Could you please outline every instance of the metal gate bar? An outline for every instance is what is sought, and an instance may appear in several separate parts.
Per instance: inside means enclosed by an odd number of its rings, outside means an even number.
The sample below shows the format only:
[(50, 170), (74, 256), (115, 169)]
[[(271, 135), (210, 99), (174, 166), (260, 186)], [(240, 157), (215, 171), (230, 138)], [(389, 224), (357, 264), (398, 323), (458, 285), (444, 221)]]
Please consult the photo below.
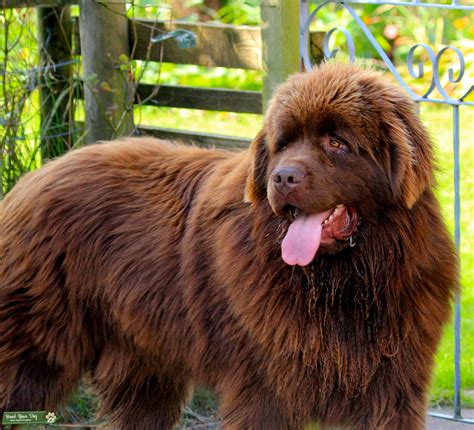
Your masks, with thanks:
[[(454, 217), (455, 225), (454, 238), (457, 251), (460, 256), (460, 212), (461, 208), (460, 193), (460, 161), (459, 156), (460, 132), (459, 106), (474, 106), (474, 102), (468, 102), (464, 100), (474, 89), (473, 84), (464, 95), (458, 98), (454, 98), (448, 95), (442, 86), (439, 74), (440, 61), (444, 53), (448, 50), (454, 51), (457, 55), (460, 67), (456, 77), (453, 68), (448, 69), (450, 83), (455, 84), (461, 81), (465, 73), (465, 60), (462, 52), (454, 46), (445, 46), (436, 54), (430, 46), (423, 44), (416, 44), (410, 48), (407, 58), (407, 65), (410, 76), (415, 79), (423, 78), (424, 74), (423, 64), (419, 64), (415, 67), (413, 61), (415, 51), (422, 48), (427, 54), (432, 65), (432, 78), (428, 90), (421, 96), (417, 94), (407, 85), (386, 53), (376, 40), (368, 28), (351, 5), (389, 5), (474, 11), (474, 5), (460, 5), (458, 0), (452, 0), (450, 4), (430, 3), (425, 3), (419, 0), (408, 1), (360, 0), (300, 0), (300, 54), (302, 65), (305, 70), (311, 70), (312, 66), (308, 50), (309, 28), (319, 11), (329, 4), (337, 4), (347, 10), (395, 78), (416, 103), (425, 102), (442, 104), (452, 106), (453, 111), (454, 201)], [(431, 412), (429, 416), (466, 423), (474, 424), (474, 419), (467, 419), (462, 417), (461, 404), (461, 372), (460, 368), (461, 352), (461, 314), (460, 297), (458, 293), (455, 298), (454, 315), (454, 412), (453, 416)], [(323, 46), (324, 57), (327, 59), (334, 58), (338, 49), (330, 50), (329, 42), (333, 34), (337, 31), (341, 32), (345, 37), (350, 60), (354, 61), (356, 56), (354, 42), (351, 35), (347, 29), (340, 27), (334, 27), (326, 33)], [(316, 3), (316, 8), (309, 15), (309, 2)], [(430, 95), (436, 89), (443, 98), (436, 98)]]

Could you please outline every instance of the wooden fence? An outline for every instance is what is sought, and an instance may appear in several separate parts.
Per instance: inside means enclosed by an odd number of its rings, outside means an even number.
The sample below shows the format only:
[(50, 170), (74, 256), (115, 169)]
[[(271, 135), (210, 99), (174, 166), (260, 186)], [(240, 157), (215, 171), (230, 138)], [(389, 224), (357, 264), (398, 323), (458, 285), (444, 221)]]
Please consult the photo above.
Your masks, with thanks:
[[(291, 0), (263, 0), (261, 6), (262, 25), (258, 27), (182, 22), (165, 22), (140, 19), (130, 20), (126, 18), (125, 3), (115, 0), (111, 3), (88, 0), (81, 0), (77, 3), (67, 0), (3, 0), (3, 8), (22, 7), (38, 7), (38, 18), (41, 29), (40, 36), (41, 49), (48, 51), (49, 61), (61, 63), (81, 55), (85, 83), (76, 96), (85, 98), (87, 142), (104, 140), (136, 132), (205, 145), (232, 147), (246, 147), (250, 139), (155, 127), (133, 126), (133, 105), (138, 102), (147, 105), (258, 114), (262, 112), (275, 86), (300, 67), (298, 51), (299, 21), (298, 3)], [(119, 66), (121, 57), (145, 61), (257, 70), (263, 70), (265, 74), (263, 92), (168, 85), (157, 86), (124, 80), (124, 73)], [(173, 39), (156, 44), (150, 43), (153, 37), (178, 29), (191, 30), (197, 37), (196, 47), (180, 49)], [(311, 33), (309, 48), (315, 58), (320, 56), (323, 33)], [(70, 4), (79, 4), (80, 16), (78, 20), (71, 19), (69, 9)], [(66, 68), (58, 68), (57, 73), (63, 76), (71, 72)], [(94, 74), (96, 84), (91, 84), (86, 78)], [(43, 115), (51, 108), (46, 102)], [(59, 154), (45, 152), (46, 158)], [(42, 91), (42, 101), (47, 101), (47, 95)], [(62, 83), (68, 79), (56, 79)], [(49, 39), (46, 47), (46, 32)], [(48, 126), (56, 126), (49, 121)], [(73, 120), (70, 112), (69, 121)]]

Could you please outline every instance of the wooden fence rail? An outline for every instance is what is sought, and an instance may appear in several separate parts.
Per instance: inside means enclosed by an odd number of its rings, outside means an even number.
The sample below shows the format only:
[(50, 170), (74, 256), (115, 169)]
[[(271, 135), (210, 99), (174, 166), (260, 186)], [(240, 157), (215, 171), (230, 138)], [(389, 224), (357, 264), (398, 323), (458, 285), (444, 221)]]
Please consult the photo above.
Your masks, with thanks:
[(160, 85), (157, 93), (155, 94), (156, 86), (147, 84), (138, 85), (136, 101), (138, 104), (142, 100), (146, 100), (146, 105), (165, 107), (175, 107), (229, 112), (262, 114), (262, 93), (255, 91), (232, 90), (217, 88), (206, 88), (170, 85)]
[[(135, 30), (129, 29), (131, 47), (136, 43), (136, 47), (133, 57), (141, 60), (160, 61), (181, 64), (191, 64), (209, 67), (220, 67), (262, 70), (261, 32), (259, 27), (225, 25), (223, 24), (193, 23), (176, 21), (170, 22), (147, 20), (130, 21), (130, 27), (135, 26)], [(146, 52), (150, 41), (154, 36), (178, 29), (192, 31), (197, 37), (197, 44), (194, 48), (181, 49), (177, 46), (176, 42), (172, 40), (165, 41), (161, 44), (153, 44), (151, 50)]]
[(75, 4), (78, 4), (78, 0), (0, 0), (0, 7), (5, 9), (10, 8), (23, 8), (46, 7), (62, 7)]
[[(219, 67), (258, 70), (264, 70), (262, 55), (262, 31), (260, 27), (242, 26), (234, 26), (222, 24), (198, 23), (190, 23), (177, 20), (172, 22), (138, 19), (129, 21), (129, 47), (134, 47), (133, 54), (134, 59), (146, 61), (165, 62), (179, 64), (189, 64), (210, 67)], [(161, 44), (155, 44), (149, 49), (151, 37), (178, 29), (193, 31), (198, 37), (197, 46), (193, 48), (182, 49), (177, 47), (176, 42), (169, 40), (165, 41)], [(325, 32), (313, 31), (310, 35), (310, 47), (314, 61), (322, 60), (323, 54), (322, 49)], [(81, 54), (80, 37), (80, 25), (75, 25), (74, 43), (76, 56)], [(202, 43), (205, 39), (208, 43)]]

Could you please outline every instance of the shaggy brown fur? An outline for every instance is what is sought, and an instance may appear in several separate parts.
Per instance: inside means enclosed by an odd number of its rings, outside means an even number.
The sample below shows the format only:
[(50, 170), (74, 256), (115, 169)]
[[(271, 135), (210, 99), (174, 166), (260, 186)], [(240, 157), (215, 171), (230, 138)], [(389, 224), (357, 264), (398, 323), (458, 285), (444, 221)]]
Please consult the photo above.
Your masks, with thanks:
[[(90, 370), (103, 398), (103, 409), (120, 429), (172, 429), (196, 383), (214, 388), (220, 400), (220, 410), (226, 429), (299, 429), (313, 421), (359, 429), (415, 430), (424, 428), (426, 399), (435, 350), (450, 313), (450, 301), (457, 285), (456, 256), (433, 193), (432, 146), (410, 99), (376, 73), (347, 65), (329, 63), (310, 73), (295, 75), (277, 91), (265, 119), (263, 128), (248, 151), (238, 153), (186, 147), (151, 139), (130, 139), (87, 147), (70, 153), (25, 176), (6, 197), (0, 207), (0, 410), (51, 410), (68, 397), (83, 373)], [(298, 210), (310, 215), (330, 209), (344, 203), (344, 217), (322, 232), (321, 246), (312, 262), (303, 268), (282, 262), (281, 241)], [(302, 174), (297, 188), (281, 189), (279, 174), (289, 166)]]

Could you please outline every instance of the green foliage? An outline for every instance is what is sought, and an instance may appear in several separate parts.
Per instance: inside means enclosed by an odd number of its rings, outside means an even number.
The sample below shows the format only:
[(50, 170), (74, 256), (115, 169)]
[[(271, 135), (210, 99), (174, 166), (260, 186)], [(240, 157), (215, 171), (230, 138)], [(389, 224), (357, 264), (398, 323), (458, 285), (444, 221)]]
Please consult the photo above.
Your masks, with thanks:
[(217, 408), (218, 404), (216, 399), (212, 392), (203, 388), (198, 386), (195, 391), (190, 406), (192, 410), (198, 411), (202, 414), (203, 413), (207, 413), (207, 414), (215, 412)]
[(223, 23), (239, 25), (241, 24), (250, 25), (260, 25), (259, 0), (227, 0), (222, 8), (217, 11), (216, 19)]
[[(425, 78), (415, 80), (409, 76), (406, 64), (409, 49), (416, 44), (425, 44), (432, 47), (436, 53), (447, 44), (457, 47), (462, 51), (465, 57), (467, 71), (474, 66), (474, 13), (469, 11), (414, 7), (404, 7), (389, 5), (359, 5), (354, 8), (377, 42), (394, 64), (406, 82), (420, 94), (427, 90), (432, 76), (432, 65), (425, 51), (421, 48), (415, 51), (415, 62), (424, 64)], [(336, 26), (346, 28), (353, 38), (356, 49), (356, 55), (360, 58), (375, 59), (375, 65), (385, 68), (370, 41), (346, 9), (334, 4), (329, 4), (319, 11), (311, 29), (321, 31), (327, 31)], [(449, 67), (459, 71), (459, 61), (454, 51), (446, 51), (440, 64), (440, 71), (441, 81), (446, 84)], [(465, 78), (459, 85), (445, 85), (448, 93), (459, 97), (467, 91), (472, 82)], [(345, 36), (339, 31), (333, 37), (331, 43), (333, 47), (338, 47), (344, 52), (346, 48)]]
[[(177, 65), (169, 63), (162, 63), (159, 71), (160, 75), (160, 83), (167, 84), (216, 88), (224, 88), (259, 91), (262, 87), (263, 73), (259, 71), (245, 71), (238, 69), (228, 69), (221, 67), (209, 68), (193, 65)], [(144, 79), (156, 83), (156, 75), (151, 69), (144, 77)]]
[(214, 20), (226, 24), (243, 25), (241, 24), (250, 25), (260, 25), (260, 15), (259, 10), (260, 0), (222, 0), (222, 7), (217, 10), (206, 8), (202, 0), (187, 0), (185, 3), (186, 7), (191, 8), (196, 8), (201, 10), (210, 16)]
[(77, 390), (71, 397), (67, 405), (59, 411), (60, 413), (60, 417), (59, 422), (64, 423), (78, 423), (91, 422), (96, 419), (96, 415), (99, 409), (99, 399), (87, 380), (83, 380)]
[[(53, 67), (50, 58), (45, 54), (41, 65), (38, 44), (38, 32), (36, 24), (36, 14), (34, 9), (0, 9), (0, 23), (2, 27), (0, 34), (0, 198), (13, 186), (21, 175), (40, 166), (44, 155), (49, 154), (48, 158), (64, 153), (64, 142), (80, 139), (80, 134), (74, 130), (74, 124), (60, 119), (73, 109), (77, 94), (77, 86), (71, 75), (71, 80), (62, 80), (61, 91), (57, 85), (59, 81), (56, 71), (72, 62)], [(45, 90), (46, 100), (40, 98), (41, 90)], [(39, 111), (47, 105), (42, 119)], [(65, 107), (65, 112), (60, 111)]]
[(32, 71), (38, 63), (38, 57), (36, 53), (34, 35), (30, 26), (23, 24), (31, 20), (31, 14), (26, 10), (16, 10), (0, 9), (0, 24), (2, 28), (0, 35), (0, 197), (13, 186), (20, 175), (29, 170), (38, 166), (38, 149), (34, 142), (30, 142), (31, 133), (37, 132), (38, 122), (30, 105), (36, 96), (36, 74)]
[[(407, 53), (407, 47), (414, 43), (424, 43), (436, 46), (474, 38), (474, 13), (469, 11), (416, 7), (403, 7), (391, 5), (360, 5), (354, 8), (364, 23), (370, 30), (381, 46), (395, 59), (403, 60), (403, 55)], [(313, 29), (324, 30), (337, 26), (346, 27), (355, 38), (358, 57), (372, 58), (374, 52), (369, 40), (365, 37), (357, 24), (345, 9), (334, 4), (330, 4), (321, 10), (317, 15), (317, 19)]]

